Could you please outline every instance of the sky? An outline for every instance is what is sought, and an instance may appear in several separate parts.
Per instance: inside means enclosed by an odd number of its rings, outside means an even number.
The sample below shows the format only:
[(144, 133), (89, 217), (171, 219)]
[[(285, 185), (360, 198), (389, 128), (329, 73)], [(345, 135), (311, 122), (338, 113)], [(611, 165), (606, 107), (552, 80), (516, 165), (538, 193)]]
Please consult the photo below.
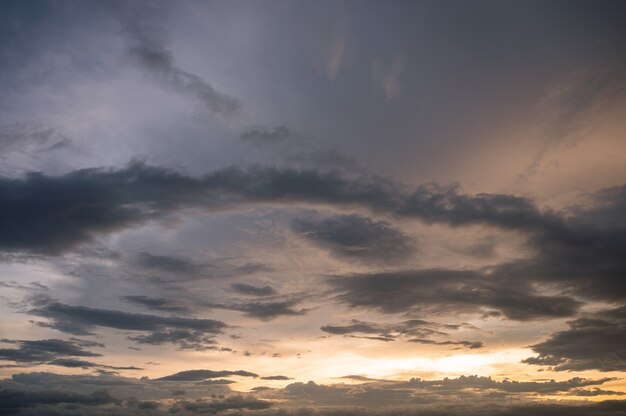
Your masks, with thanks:
[(10, 415), (73, 415), (410, 416), (626, 415), (626, 3), (619, 1), (418, 1), (236, 0), (118, 1), (4, 0), (0, 8), (0, 413)]

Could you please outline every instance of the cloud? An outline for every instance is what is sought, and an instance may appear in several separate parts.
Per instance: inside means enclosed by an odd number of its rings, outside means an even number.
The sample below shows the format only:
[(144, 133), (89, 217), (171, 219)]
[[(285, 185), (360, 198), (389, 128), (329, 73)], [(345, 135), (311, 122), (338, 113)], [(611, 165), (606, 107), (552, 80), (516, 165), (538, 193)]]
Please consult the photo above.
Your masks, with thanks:
[[(125, 168), (117, 170), (91, 169), (78, 170), (56, 177), (33, 172), (22, 178), (0, 178), (1, 228), (0, 248), (7, 250), (25, 250), (60, 252), (92, 239), (97, 233), (108, 233), (147, 221), (183, 208), (200, 207), (207, 209), (242, 209), (242, 203), (323, 203), (341, 207), (357, 206), (393, 214), (416, 217), (427, 222), (440, 222), (456, 225), (486, 223), (506, 228), (535, 230), (560, 224), (561, 218), (550, 212), (544, 215), (528, 200), (508, 195), (484, 195), (472, 196), (459, 194), (457, 188), (443, 188), (433, 185), (419, 187), (415, 192), (407, 192), (404, 186), (380, 177), (353, 177), (335, 172), (325, 172), (267, 167), (244, 169), (233, 167), (217, 170), (201, 177), (191, 177), (163, 168), (133, 162)], [(43, 205), (48, 206), (46, 211), (35, 209)]]
[(157, 255), (149, 253), (141, 253), (136, 256), (135, 261), (136, 265), (142, 268), (150, 270), (154, 270), (176, 274), (189, 275), (193, 275), (201, 273), (204, 268), (202, 265), (183, 258), (165, 255)]
[(253, 373), (241, 370), (233, 371), (223, 370), (219, 371), (209, 370), (187, 370), (159, 378), (156, 380), (165, 381), (199, 381), (232, 376), (249, 377), (258, 378), (258, 374)]
[(402, 56), (398, 56), (388, 64), (384, 64), (381, 60), (375, 60), (372, 65), (372, 77), (374, 85), (383, 92), (388, 102), (389, 102), (400, 97), (401, 91), (399, 83), (399, 78), (403, 71), (406, 65), (406, 57)]
[(467, 406), (471, 403), (500, 415), (495, 409), (502, 405), (519, 404), (517, 399), (539, 395), (553, 395), (566, 394), (571, 390), (577, 391), (584, 387), (600, 385), (615, 380), (614, 378), (586, 379), (577, 377), (562, 381), (512, 381), (508, 380), (498, 381), (489, 377), (473, 376), (461, 376), (456, 378), (448, 378), (428, 380), (415, 378), (405, 381), (375, 380), (358, 380), (365, 382), (356, 384), (343, 384), (323, 385), (310, 381), (306, 383), (298, 382), (290, 384), (283, 389), (267, 396), (275, 399), (286, 400), (314, 407), (335, 406), (387, 409), (391, 407), (402, 408), (410, 414), (429, 414), (428, 411), (439, 412), (443, 414), (457, 407)]
[(164, 13), (164, 7), (155, 4), (148, 8), (144, 2), (140, 8), (132, 7), (131, 3), (119, 3), (124, 5), (117, 12), (123, 23), (125, 36), (128, 46), (128, 52), (133, 62), (147, 74), (155, 82), (165, 89), (199, 102), (212, 114), (231, 116), (238, 114), (242, 108), (239, 100), (216, 90), (212, 85), (196, 74), (181, 69), (176, 63), (173, 53), (166, 46), (166, 34), (163, 27)]
[(277, 375), (273, 376), (269, 376), (261, 377), (262, 380), (291, 380), (292, 378), (286, 376), (280, 375)]
[(34, 364), (39, 364), (54, 360), (58, 360), (62, 357), (98, 357), (103, 355), (101, 354), (92, 352), (85, 349), (85, 347), (93, 346), (91, 342), (84, 343), (80, 340), (69, 341), (57, 339), (33, 340), (12, 340), (2, 339), (0, 342), (5, 343), (16, 344), (19, 348), (4, 348), (0, 349), (0, 360), (14, 361), (19, 363)]
[(106, 365), (95, 363), (89, 361), (66, 358), (59, 358), (61, 359), (56, 359), (46, 364), (59, 366), (69, 368), (95, 368), (115, 370), (143, 370), (143, 368), (132, 366), (114, 366)]
[(475, 271), (432, 269), (374, 273), (334, 277), (328, 280), (336, 292), (338, 300), (353, 307), (373, 308), (385, 313), (415, 313), (427, 311), (440, 312), (451, 310), (455, 312), (479, 312), (489, 310), (498, 310), (510, 319), (523, 320), (566, 317), (575, 315), (581, 305), (577, 300), (564, 296), (538, 295), (527, 282), (504, 280)]
[(52, 405), (65, 404), (87, 406), (100, 406), (115, 403), (116, 401), (107, 391), (100, 391), (87, 395), (69, 392), (51, 390), (37, 391), (38, 392), (7, 389), (2, 389), (0, 392), (0, 409), (6, 414), (16, 413), (22, 409), (45, 405)]
[(154, 283), (166, 283), (192, 281), (205, 279), (222, 278), (232, 277), (270, 271), (270, 267), (266, 265), (258, 263), (253, 263), (233, 264), (229, 261), (222, 259), (214, 259), (208, 262), (202, 262), (191, 259), (173, 255), (169, 255), (145, 253), (140, 253), (124, 260), (122, 266), (126, 267), (133, 273), (146, 276), (146, 279)]
[(248, 130), (241, 134), (240, 139), (245, 142), (262, 145), (265, 144), (277, 144), (288, 141), (299, 140), (303, 137), (293, 132), (286, 126), (282, 125), (271, 128), (265, 127), (255, 127)]
[(50, 127), (44, 127), (37, 124), (21, 123), (14, 123), (0, 126), (0, 158), (3, 158), (6, 154), (17, 151), (36, 154), (36, 152), (59, 150), (70, 146), (70, 141), (59, 133), (58, 129)]
[(407, 342), (419, 343), (423, 344), (434, 345), (449, 346), (449, 345), (465, 347), (471, 349), (478, 349), (484, 346), (483, 342), (477, 341), (437, 341), (425, 339), (412, 339)]
[(626, 371), (626, 352), (624, 348), (626, 341), (626, 320), (623, 315), (625, 307), (599, 313), (596, 317), (582, 318), (568, 322), (569, 329), (555, 333), (545, 341), (531, 346), (537, 356), (525, 359), (524, 363), (547, 366), (556, 371), (578, 371), (595, 369), (601, 371)]
[(300, 299), (288, 299), (286, 300), (252, 301), (248, 300), (240, 302), (220, 303), (207, 303), (206, 306), (211, 308), (233, 310), (243, 312), (245, 316), (263, 320), (271, 320), (281, 316), (294, 316), (303, 315), (309, 310), (305, 309), (293, 309), (300, 301)]
[[(41, 388), (53, 384), (61, 391), (84, 397), (100, 394), (102, 387), (108, 388), (111, 407), (102, 410), (103, 414), (128, 415), (144, 414), (147, 409), (169, 408), (168, 412), (226, 414), (235, 409), (242, 415), (293, 415), (297, 414), (366, 416), (407, 414), (444, 415), (512, 415), (537, 414), (555, 414), (618, 415), (623, 408), (616, 402), (604, 402), (591, 408), (586, 404), (571, 402), (565, 405), (547, 399), (532, 403), (528, 399), (543, 395), (567, 397), (598, 393), (604, 390), (596, 387), (615, 380), (615, 378), (587, 379), (576, 377), (566, 380), (531, 381), (495, 380), (489, 377), (469, 376), (428, 380), (418, 378), (402, 381), (361, 379), (359, 384), (340, 384), (322, 385), (311, 381), (307, 383), (292, 383), (281, 389), (253, 389), (255, 396), (243, 396), (224, 390), (218, 395), (207, 396), (207, 389), (229, 389), (221, 383), (227, 380), (219, 378), (235, 376), (257, 378), (256, 374), (245, 371), (190, 370), (178, 373), (155, 380), (127, 378), (108, 375), (63, 375), (48, 373), (15, 374), (11, 380), (0, 381), (0, 390), (9, 389), (20, 397), (27, 397), (30, 392), (52, 392)], [(45, 410), (53, 414), (73, 414), (74, 409), (36, 401), (30, 405), (41, 413)], [(174, 385), (176, 390), (185, 391), (185, 400), (171, 401)], [(256, 412), (264, 409), (275, 409), (270, 413)], [(85, 409), (79, 407), (76, 414), (86, 413)], [(273, 375), (265, 379), (279, 379)], [(533, 407), (538, 403), (545, 407)]]
[[(192, 177), (162, 168), (135, 163), (119, 170), (85, 169), (54, 177), (32, 173), (23, 178), (0, 178), (0, 249), (7, 251), (26, 251), (58, 254), (105, 234), (165, 217), (185, 208), (203, 208), (204, 212), (242, 209), (253, 204), (325, 204), (340, 208), (357, 208), (452, 226), (486, 225), (523, 233), (537, 255), (532, 259), (500, 265), (492, 274), (506, 276), (507, 286), (516, 281), (556, 284), (580, 296), (617, 300), (626, 297), (626, 286), (620, 278), (626, 270), (626, 234), (619, 222), (620, 207), (624, 209), (626, 186), (602, 192), (595, 196), (595, 205), (567, 216), (550, 210), (540, 210), (531, 200), (507, 194), (464, 195), (458, 188), (428, 184), (413, 189), (385, 178), (341, 173), (268, 167), (219, 169), (201, 177)], [(560, 297), (536, 297), (538, 313), (530, 311), (519, 316), (567, 316), (575, 307), (573, 301)], [(469, 282), (478, 284), (479, 293), (497, 299), (485, 292), (474, 272), (445, 272), (458, 280), (465, 276)], [(523, 294), (510, 290), (508, 301), (518, 302)], [(554, 303), (554, 313), (543, 313), (549, 309), (546, 303)], [(600, 221), (601, 213), (614, 216)], [(369, 224), (365, 227), (381, 228), (381, 224)], [(328, 235), (323, 241), (335, 241)]]
[(201, 399), (192, 402), (190, 401), (184, 401), (179, 403), (173, 407), (175, 412), (180, 406), (184, 409), (193, 413), (211, 414), (215, 414), (231, 410), (258, 410), (267, 409), (275, 405), (272, 402), (258, 399), (252, 396), (235, 395), (220, 399), (215, 399), (211, 400)]
[(181, 313), (185, 314), (191, 311), (186, 307), (177, 305), (176, 303), (166, 299), (160, 298), (153, 298), (141, 295), (130, 295), (128, 296), (123, 296), (121, 299), (131, 303), (139, 305), (151, 310), (162, 312), (173, 313)]
[(309, 34), (308, 44), (313, 62), (314, 67), (327, 76), (330, 81), (335, 80), (341, 69), (347, 65), (350, 61), (351, 43), (348, 24), (345, 20), (328, 21), (321, 27), (316, 24), (314, 32)]
[(233, 380), (223, 379), (218, 379), (214, 380), (210, 379), (209, 380), (205, 380), (197, 382), (196, 384), (201, 385), (227, 385), (236, 383), (237, 382)]
[(330, 249), (331, 253), (337, 256), (366, 262), (370, 261), (379, 262), (395, 262), (410, 257), (414, 252), (414, 242), (412, 238), (394, 228), (388, 222), (376, 221), (360, 215), (352, 214), (348, 215), (339, 215), (322, 219), (314, 218), (298, 218), (292, 221), (291, 228), (300, 235), (324, 248)]
[(381, 337), (395, 339), (401, 336), (420, 336), (443, 335), (449, 335), (442, 330), (455, 330), (464, 325), (454, 325), (440, 324), (418, 319), (409, 320), (398, 323), (379, 323), (367, 322), (353, 319), (346, 325), (323, 325), (320, 329), (325, 332), (337, 335), (344, 335), (356, 333), (372, 334), (376, 334)]
[(262, 297), (267, 296), (275, 295), (276, 291), (270, 286), (266, 286), (260, 287), (242, 283), (234, 283), (230, 285), (231, 289), (240, 294), (247, 295)]
[(117, 310), (98, 309), (81, 306), (74, 306), (52, 301), (47, 301), (28, 312), (31, 314), (46, 318), (52, 322), (41, 324), (61, 331), (79, 335), (89, 335), (94, 327), (100, 327), (145, 332), (148, 333), (128, 338), (137, 342), (158, 345), (165, 343), (177, 343), (181, 349), (200, 349), (213, 348), (215, 342), (212, 338), (215, 334), (219, 334), (228, 326), (223, 322), (210, 319), (201, 319), (177, 317), (166, 317), (153, 315), (130, 313)]
[[(436, 345), (453, 345), (466, 347), (471, 349), (482, 348), (482, 342), (462, 341), (438, 341), (421, 338), (422, 339), (410, 338), (416, 336), (422, 337), (441, 336), (446, 336), (449, 334), (442, 330), (456, 330), (460, 328), (470, 328), (475, 329), (472, 325), (466, 324), (453, 325), (449, 324), (442, 324), (416, 319), (414, 319), (394, 324), (390, 323), (377, 323), (352, 320), (346, 325), (326, 325), (319, 328), (325, 332), (336, 335), (344, 335), (387, 342), (399, 340), (418, 343)], [(371, 334), (374, 336), (357, 336), (352, 334)]]

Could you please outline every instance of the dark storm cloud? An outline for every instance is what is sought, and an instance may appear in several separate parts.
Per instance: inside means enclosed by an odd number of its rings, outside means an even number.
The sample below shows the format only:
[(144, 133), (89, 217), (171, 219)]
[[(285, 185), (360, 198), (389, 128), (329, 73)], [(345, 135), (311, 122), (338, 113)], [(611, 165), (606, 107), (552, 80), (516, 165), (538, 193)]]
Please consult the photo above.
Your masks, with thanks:
[(526, 282), (502, 280), (474, 271), (434, 270), (423, 270), (374, 273), (331, 278), (329, 282), (335, 289), (339, 300), (353, 307), (365, 307), (374, 308), (386, 313), (394, 313), (428, 311), (441, 312), (451, 308), (456, 312), (476, 312), (495, 309), (511, 319), (520, 320), (567, 317), (575, 315), (581, 303), (567, 296), (549, 296), (537, 294)]
[(154, 298), (141, 295), (131, 295), (127, 296), (123, 296), (122, 299), (130, 303), (136, 304), (144, 307), (148, 309), (161, 312), (174, 313), (188, 313), (191, 311), (186, 307), (180, 306), (173, 302), (169, 300), (161, 298)]
[(578, 319), (568, 322), (569, 329), (555, 333), (545, 341), (531, 346), (537, 356), (526, 359), (524, 363), (547, 366), (556, 371), (578, 371), (594, 369), (601, 371), (626, 371), (626, 322), (624, 311), (624, 307), (600, 313), (596, 316)]
[(234, 283), (229, 287), (234, 291), (240, 294), (247, 295), (262, 297), (267, 296), (275, 295), (276, 293), (275, 289), (270, 286), (266, 286), (260, 287), (242, 283)]
[(238, 114), (241, 109), (241, 103), (235, 98), (217, 91), (212, 85), (196, 74), (184, 70), (178, 66), (172, 52), (167, 46), (167, 34), (163, 24), (166, 19), (167, 8), (164, 4), (148, 3), (142, 3), (140, 7), (130, 2), (117, 2), (109, 5), (110, 9), (116, 13), (122, 23), (130, 57), (154, 81), (167, 90), (200, 102), (210, 113), (228, 116)]
[(250, 377), (257, 378), (258, 374), (253, 373), (241, 370), (233, 371), (223, 370), (219, 371), (209, 370), (189, 370), (180, 372), (156, 379), (162, 381), (199, 381), (218, 378), (233, 376)]
[(1, 339), (2, 343), (16, 344), (19, 348), (0, 348), (0, 360), (5, 360), (28, 364), (39, 364), (64, 357), (97, 357), (103, 355), (84, 349), (88, 347), (94, 346), (90, 343), (85, 344), (79, 340), (69, 341), (57, 339), (33, 340), (13, 340)]
[(95, 327), (111, 328), (125, 330), (147, 332), (130, 338), (139, 343), (157, 344), (170, 343), (176, 343), (182, 348), (201, 349), (211, 347), (215, 342), (211, 339), (215, 335), (221, 333), (227, 326), (224, 322), (208, 319), (183, 318), (131, 313), (115, 310), (99, 309), (80, 306), (74, 306), (52, 301), (48, 301), (29, 311), (31, 314), (46, 318), (51, 322), (42, 324), (61, 331), (79, 335), (91, 334), (91, 330)]
[[(507, 276), (508, 283), (518, 280), (555, 283), (582, 296), (622, 299), (626, 296), (626, 285), (621, 278), (626, 268), (626, 234), (619, 222), (619, 213), (624, 206), (626, 187), (598, 194), (596, 206), (569, 216), (539, 208), (527, 199), (505, 194), (462, 195), (458, 188), (424, 185), (414, 190), (386, 178), (330, 172), (262, 167), (243, 169), (233, 167), (217, 170), (201, 177), (190, 177), (166, 169), (134, 163), (121, 170), (84, 169), (56, 177), (35, 173), (16, 179), (0, 178), (0, 248), (6, 251), (34, 251), (57, 253), (70, 249), (97, 236), (160, 218), (182, 208), (202, 208), (206, 210), (240, 209), (254, 203), (282, 203), (325, 204), (346, 208), (359, 207), (373, 211), (416, 218), (427, 223), (441, 223), (453, 226), (483, 224), (526, 233), (529, 245), (537, 251), (536, 258), (502, 265), (495, 272)], [(537, 314), (532, 309), (518, 316), (567, 316), (574, 308), (572, 301), (561, 297), (535, 297)], [(507, 309), (507, 305), (499, 305), (498, 297), (485, 292), (486, 284), (477, 286), (494, 307)], [(476, 283), (482, 282), (470, 272), (445, 272), (458, 281), (463, 276)], [(511, 289), (506, 300), (525, 304), (524, 293)], [(617, 216), (608, 227), (610, 219), (596, 220), (600, 212)], [(462, 304), (481, 303), (465, 299)], [(509, 315), (516, 315), (509, 307)]]
[(349, 215), (339, 215), (322, 219), (316, 218), (298, 218), (292, 221), (291, 228), (297, 233), (324, 248), (328, 249), (337, 256), (368, 262), (396, 262), (410, 256), (415, 251), (413, 239), (393, 227), (388, 222), (376, 221), (360, 215), (351, 214)]

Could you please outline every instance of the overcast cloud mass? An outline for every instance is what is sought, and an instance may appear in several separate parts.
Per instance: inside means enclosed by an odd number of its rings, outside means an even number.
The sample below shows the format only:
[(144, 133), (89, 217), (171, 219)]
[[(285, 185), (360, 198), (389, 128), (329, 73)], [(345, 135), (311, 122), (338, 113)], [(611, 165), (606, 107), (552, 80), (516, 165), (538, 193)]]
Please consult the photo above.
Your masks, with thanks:
[(368, 1), (291, 1), (4, 0), (0, 12), (0, 415), (90, 415), (427, 416), (626, 415), (626, 5), (619, 1)]

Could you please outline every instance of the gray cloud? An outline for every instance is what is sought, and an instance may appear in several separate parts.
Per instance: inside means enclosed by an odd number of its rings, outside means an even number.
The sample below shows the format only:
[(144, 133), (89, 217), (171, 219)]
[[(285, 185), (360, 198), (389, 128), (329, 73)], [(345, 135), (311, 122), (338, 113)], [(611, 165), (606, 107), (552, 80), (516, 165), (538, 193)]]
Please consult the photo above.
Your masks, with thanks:
[(201, 265), (187, 259), (179, 257), (164, 255), (157, 255), (149, 253), (141, 253), (136, 256), (135, 262), (137, 266), (149, 270), (153, 270), (182, 275), (195, 275), (203, 272), (204, 267)]
[(10, 125), (4, 125), (0, 126), (0, 158), (7, 153), (18, 151), (36, 154), (36, 152), (60, 150), (66, 147), (70, 146), (70, 141), (57, 131), (57, 129), (50, 127), (45, 127), (35, 124), (19, 123), (15, 123)]
[(172, 91), (182, 96), (198, 101), (211, 113), (221, 115), (230, 116), (240, 113), (241, 105), (239, 100), (226, 94), (219, 92), (200, 76), (184, 70), (177, 65), (172, 51), (166, 47), (166, 39), (167, 35), (163, 25), (165, 16), (165, 7), (162, 5), (142, 3), (140, 8), (133, 7), (133, 3), (115, 3), (122, 6), (117, 12), (124, 26), (129, 55), (134, 63), (166, 90)]
[(115, 403), (116, 401), (107, 391), (100, 391), (87, 395), (70, 392), (50, 390), (38, 391), (39, 392), (7, 389), (2, 389), (0, 392), (0, 410), (6, 414), (13, 414), (18, 412), (23, 409), (46, 405), (54, 405), (63, 404), (87, 406), (100, 406)]
[(425, 339), (412, 339), (407, 342), (420, 343), (429, 345), (452, 346), (456, 346), (465, 347), (471, 349), (478, 349), (484, 346), (483, 342), (477, 341), (437, 341)]
[(148, 309), (161, 312), (174, 313), (189, 313), (190, 311), (187, 307), (181, 306), (169, 300), (161, 298), (154, 298), (141, 295), (130, 295), (128, 296), (123, 296), (122, 299), (130, 303), (136, 304), (144, 307)]
[[(514, 280), (543, 282), (548, 281), (576, 291), (578, 295), (622, 300), (626, 292), (626, 286), (620, 284), (625, 265), (624, 233), (616, 217), (611, 227), (593, 221), (600, 212), (617, 214), (624, 201), (625, 186), (599, 195), (597, 206), (569, 217), (548, 210), (542, 211), (528, 199), (502, 194), (464, 195), (457, 188), (426, 185), (411, 191), (401, 184), (379, 177), (352, 176), (333, 172), (269, 168), (225, 168), (197, 178), (187, 176), (164, 169), (135, 163), (122, 170), (85, 169), (56, 178), (34, 173), (22, 179), (0, 179), (0, 248), (10, 251), (38, 251), (58, 253), (90, 240), (95, 236), (160, 218), (182, 208), (199, 207), (206, 209), (239, 209), (249, 203), (282, 203), (327, 204), (345, 208), (357, 206), (379, 212), (412, 217), (430, 223), (443, 223), (453, 226), (483, 224), (523, 232), (529, 236), (529, 245), (538, 251), (534, 259), (502, 265), (495, 271), (507, 277), (507, 285)], [(542, 315), (565, 316), (575, 305), (566, 299), (537, 297), (537, 309), (548, 310), (546, 302), (556, 303), (555, 311)], [(479, 282), (472, 272), (446, 272), (457, 280), (464, 276), (471, 282)], [(508, 300), (516, 301), (517, 294), (512, 289)], [(44, 205), (48, 208), (44, 212), (37, 208)], [(532, 316), (532, 310), (522, 315)]]
[(594, 369), (602, 371), (626, 371), (626, 352), (624, 348), (626, 341), (626, 321), (623, 315), (625, 307), (603, 312), (594, 317), (582, 318), (568, 322), (569, 329), (555, 333), (545, 341), (531, 346), (537, 356), (526, 359), (524, 363), (547, 366), (556, 371), (578, 371)]
[(255, 127), (248, 130), (241, 134), (240, 138), (242, 141), (254, 144), (276, 144), (287, 141), (300, 140), (301, 136), (292, 132), (287, 126), (277, 126), (272, 128), (262, 127)]
[(340, 215), (321, 219), (317, 218), (298, 218), (293, 221), (291, 226), (294, 231), (324, 248), (330, 249), (331, 253), (341, 257), (368, 262), (396, 262), (407, 258), (413, 254), (415, 249), (413, 239), (393, 227), (388, 222), (374, 221), (369, 218), (354, 214)]
[(85, 347), (90, 347), (95, 346), (90, 342), (86, 342), (76, 339), (67, 341), (58, 339), (32, 340), (15, 340), (1, 339), (2, 343), (16, 344), (19, 348), (4, 348), (0, 349), (0, 360), (5, 360), (28, 364), (38, 364), (45, 363), (52, 360), (57, 360), (63, 357), (98, 357), (103, 355), (85, 349)]
[(392, 313), (429, 311), (440, 312), (452, 308), (454, 312), (474, 312), (496, 309), (511, 319), (524, 320), (573, 316), (580, 306), (580, 302), (565, 296), (554, 296), (538, 295), (525, 281), (516, 281), (504, 280), (475, 271), (435, 270), (424, 270), (389, 272), (336, 277), (329, 279), (329, 283), (336, 289), (338, 300), (353, 307), (361, 307), (374, 308), (386, 313)]
[(243, 283), (234, 283), (230, 285), (231, 289), (240, 294), (256, 296), (261, 297), (275, 295), (276, 293), (275, 289), (270, 286), (262, 286), (264, 287), (255, 286)]
[(132, 366), (113, 366), (100, 364), (88, 361), (68, 358), (60, 358), (52, 361), (46, 364), (59, 366), (69, 368), (81, 368), (85, 369), (90, 368), (95, 368), (115, 370), (143, 370), (143, 368)]
[[(391, 341), (400, 340), (417, 343), (447, 346), (459, 346), (466, 347), (471, 349), (482, 348), (482, 342), (462, 341), (438, 341), (430, 339), (420, 338), (410, 338), (416, 336), (420, 337), (445, 336), (450, 335), (443, 330), (456, 330), (460, 328), (470, 328), (475, 329), (472, 325), (466, 324), (450, 325), (452, 324), (442, 324), (416, 319), (393, 324), (389, 323), (375, 323), (356, 320), (351, 320), (349, 324), (345, 325), (326, 325), (319, 328), (325, 332), (336, 335), (343, 335), (387, 342)], [(374, 336), (357, 336), (352, 334), (371, 334)]]
[(256, 410), (267, 409), (275, 405), (272, 402), (258, 399), (252, 396), (235, 395), (226, 398), (209, 400), (201, 399), (194, 401), (181, 402), (172, 408), (174, 412), (180, 407), (193, 413), (211, 414), (215, 414), (231, 410)]
[(454, 330), (458, 329), (463, 325), (454, 325), (440, 324), (418, 319), (413, 319), (397, 323), (375, 323), (356, 320), (351, 320), (347, 325), (323, 325), (320, 329), (325, 332), (337, 335), (345, 335), (355, 333), (376, 334), (381, 337), (395, 339), (400, 336), (420, 336), (443, 335), (449, 335), (442, 330)]
[(209, 370), (189, 370), (162, 377), (156, 380), (165, 381), (199, 381), (218, 378), (233, 376), (250, 377), (257, 378), (258, 374), (253, 373), (241, 370), (233, 371), (223, 370), (219, 371)]
[(197, 349), (212, 348), (215, 341), (211, 338), (227, 327), (225, 323), (217, 320), (174, 317), (130, 313), (117, 310), (98, 309), (81, 306), (74, 306), (52, 301), (48, 301), (32, 309), (29, 313), (46, 318), (52, 322), (42, 324), (61, 331), (79, 335), (89, 335), (94, 327), (114, 328), (123, 330), (147, 332), (147, 334), (128, 337), (139, 343), (155, 344), (176, 343), (183, 349)]
[[(428, 380), (416, 378), (404, 381), (360, 379), (358, 384), (340, 384), (324, 385), (311, 382), (290, 384), (282, 389), (254, 389), (254, 398), (259, 404), (252, 404), (252, 396), (244, 399), (226, 390), (223, 396), (214, 395), (207, 397), (206, 388), (228, 388), (211, 382), (226, 381), (218, 377), (259, 377), (255, 374), (245, 371), (190, 370), (155, 380), (126, 378), (114, 376), (59, 375), (50, 373), (34, 373), (14, 375), (11, 380), (0, 381), (0, 387), (9, 389), (20, 397), (26, 396), (40, 387), (56, 383), (58, 390), (82, 396), (98, 395), (103, 385), (110, 389), (111, 406), (105, 414), (144, 414), (147, 409), (154, 410), (167, 405), (159, 400), (171, 400), (172, 388), (186, 392), (186, 400), (167, 401), (170, 412), (206, 412), (218, 414), (238, 409), (242, 415), (251, 414), (272, 416), (297, 414), (370, 416), (406, 414), (447, 415), (465, 414), (491, 416), (537, 414), (564, 415), (620, 415), (624, 407), (617, 402), (604, 402), (592, 406), (581, 403), (565, 404), (547, 400), (530, 404), (526, 399), (540, 395), (581, 395), (599, 393), (603, 390), (596, 387), (615, 380), (615, 378), (587, 379), (577, 377), (561, 381), (498, 381), (489, 377), (469, 376)], [(32, 407), (42, 411), (59, 412), (64, 415), (68, 409), (34, 402)], [(266, 413), (256, 411), (273, 408), (276, 412)], [(543, 407), (535, 407), (539, 402)], [(137, 413), (137, 408), (145, 411)], [(136, 399), (128, 396), (137, 395)]]
[(123, 266), (129, 268), (133, 273), (145, 276), (148, 281), (155, 283), (171, 283), (200, 280), (204, 279), (225, 278), (270, 271), (270, 267), (266, 265), (258, 263), (251, 263), (233, 264), (229, 261), (221, 259), (215, 259), (209, 262), (202, 262), (187, 258), (174, 255), (169, 255), (145, 253), (140, 253), (125, 260)]
[(206, 306), (211, 308), (233, 310), (243, 312), (245, 316), (263, 320), (271, 320), (281, 316), (294, 316), (303, 315), (309, 310), (305, 309), (293, 309), (300, 301), (300, 299), (288, 299), (284, 300), (276, 299), (278, 300), (256, 301), (248, 300), (240, 302), (220, 303), (207, 303)]
[(494, 409), (500, 409), (500, 405), (506, 406), (503, 411), (511, 404), (520, 404), (514, 398), (529, 397), (540, 395), (555, 395), (579, 390), (584, 387), (600, 385), (615, 380), (614, 378), (586, 379), (576, 377), (563, 381), (512, 381), (508, 380), (498, 381), (489, 377), (471, 376), (463, 376), (456, 378), (449, 378), (430, 380), (416, 378), (406, 381), (370, 380), (357, 384), (345, 384), (323, 385), (310, 381), (306, 383), (298, 382), (290, 384), (280, 391), (266, 396), (277, 399), (286, 399), (298, 403), (305, 403), (311, 407), (356, 406), (363, 408), (375, 409), (395, 407), (402, 408), (409, 414), (428, 414), (428, 411), (445, 413), (452, 408), (465, 406), (469, 410), (484, 410), (500, 414)]

